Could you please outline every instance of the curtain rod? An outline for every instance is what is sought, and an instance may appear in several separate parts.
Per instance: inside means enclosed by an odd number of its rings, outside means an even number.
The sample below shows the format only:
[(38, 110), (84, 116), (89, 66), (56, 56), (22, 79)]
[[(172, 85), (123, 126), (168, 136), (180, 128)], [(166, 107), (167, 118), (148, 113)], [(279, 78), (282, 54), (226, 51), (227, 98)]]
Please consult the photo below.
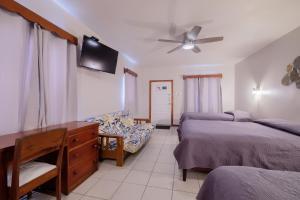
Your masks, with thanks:
[(39, 24), (41, 27), (54, 33), (60, 37), (67, 40), (68, 41), (73, 44), (77, 45), (78, 41), (77, 37), (76, 37), (62, 29), (57, 26), (39, 15), (13, 0), (1, 0), (0, 3), (0, 7), (11, 12), (13, 12), (18, 14), (23, 17), (27, 20), (31, 22)]
[(198, 75), (183, 75), (183, 79), (196, 78), (221, 78), (224, 76), (221, 74), (200, 74)]
[(139, 76), (138, 75), (138, 74), (131, 70), (127, 68), (124, 68), (124, 73), (127, 73), (135, 77)]

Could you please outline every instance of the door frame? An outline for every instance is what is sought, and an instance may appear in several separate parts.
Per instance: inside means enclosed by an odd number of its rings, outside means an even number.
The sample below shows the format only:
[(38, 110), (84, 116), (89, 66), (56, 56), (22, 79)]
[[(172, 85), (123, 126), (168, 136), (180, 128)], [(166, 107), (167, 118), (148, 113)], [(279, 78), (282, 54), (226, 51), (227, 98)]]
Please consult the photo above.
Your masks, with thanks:
[(174, 100), (174, 94), (173, 96), (174, 87), (173, 80), (150, 80), (149, 83), (149, 119), (151, 123), (152, 121), (151, 116), (152, 100), (151, 101), (152, 97), (152, 83), (155, 82), (170, 82), (171, 84), (171, 126), (173, 126), (173, 112), (174, 102), (173, 104)]

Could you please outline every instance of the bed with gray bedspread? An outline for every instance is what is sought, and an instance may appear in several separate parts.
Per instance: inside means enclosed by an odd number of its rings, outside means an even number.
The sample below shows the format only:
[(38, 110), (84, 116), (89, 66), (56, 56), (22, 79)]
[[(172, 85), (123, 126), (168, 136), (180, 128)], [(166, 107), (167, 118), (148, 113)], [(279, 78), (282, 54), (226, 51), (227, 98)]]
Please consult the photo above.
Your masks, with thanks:
[(233, 166), (229, 167), (225, 166), (226, 167), (219, 167), (208, 174), (197, 196), (197, 200), (300, 200), (300, 173), (296, 172), (282, 171), (270, 170), (248, 167)]
[(181, 124), (179, 133), (181, 140), (174, 151), (174, 155), (178, 163), (179, 169), (205, 168), (210, 169), (214, 169), (220, 166), (230, 166), (234, 165), (241, 166), (250, 166), (268, 169), (296, 171), (300, 172), (300, 125), (278, 120), (257, 120), (256, 123), (250, 122), (221, 121), (201, 120), (186, 120)]

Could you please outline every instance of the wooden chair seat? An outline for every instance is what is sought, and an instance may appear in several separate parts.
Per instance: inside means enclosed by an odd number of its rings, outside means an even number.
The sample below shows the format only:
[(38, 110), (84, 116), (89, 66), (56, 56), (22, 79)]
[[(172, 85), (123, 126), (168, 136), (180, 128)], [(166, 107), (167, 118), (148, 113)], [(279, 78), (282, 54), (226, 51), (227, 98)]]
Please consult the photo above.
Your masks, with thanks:
[[(54, 169), (56, 169), (56, 165), (48, 164), (49, 163), (38, 162), (32, 161), (34, 162), (29, 162), (21, 165), (20, 167), (19, 182), (19, 186), (22, 186), (39, 177)], [(7, 183), (8, 187), (11, 187), (12, 177), (12, 171), (10, 168), (8, 171)]]

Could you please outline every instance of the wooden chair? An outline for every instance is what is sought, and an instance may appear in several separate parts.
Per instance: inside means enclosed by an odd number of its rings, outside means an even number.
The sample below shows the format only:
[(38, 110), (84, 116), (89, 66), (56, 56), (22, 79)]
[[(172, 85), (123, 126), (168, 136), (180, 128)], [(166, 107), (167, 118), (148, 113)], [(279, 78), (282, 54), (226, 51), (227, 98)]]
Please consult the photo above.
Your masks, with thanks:
[[(30, 192), (34, 189), (43, 184), (55, 178), (56, 184), (56, 196), (57, 200), (61, 200), (61, 166), (64, 146), (66, 138), (67, 129), (57, 129), (49, 131), (40, 133), (27, 136), (16, 140), (15, 147), (14, 156), (12, 166), (8, 173), (8, 180), (7, 182), (9, 190), (9, 200), (17, 200), (22, 196)], [(41, 162), (33, 161), (41, 157), (54, 152), (57, 152), (56, 164), (50, 164)]]

